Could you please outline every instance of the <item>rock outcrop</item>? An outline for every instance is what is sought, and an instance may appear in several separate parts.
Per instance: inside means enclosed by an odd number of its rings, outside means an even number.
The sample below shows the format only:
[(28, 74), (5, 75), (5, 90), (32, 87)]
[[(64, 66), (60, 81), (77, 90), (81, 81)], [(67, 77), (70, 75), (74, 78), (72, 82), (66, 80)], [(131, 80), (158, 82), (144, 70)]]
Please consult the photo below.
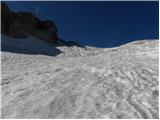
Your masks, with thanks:
[(11, 11), (7, 5), (5, 3), (1, 2), (1, 17), (2, 21), (1, 24), (2, 30), (0, 31), (8, 36), (16, 38), (26, 38), (31, 35), (39, 39), (52, 43), (56, 43), (58, 38), (57, 35), (57, 28), (54, 22), (48, 20), (44, 21), (42, 21), (31, 13), (32, 12), (15, 12)]

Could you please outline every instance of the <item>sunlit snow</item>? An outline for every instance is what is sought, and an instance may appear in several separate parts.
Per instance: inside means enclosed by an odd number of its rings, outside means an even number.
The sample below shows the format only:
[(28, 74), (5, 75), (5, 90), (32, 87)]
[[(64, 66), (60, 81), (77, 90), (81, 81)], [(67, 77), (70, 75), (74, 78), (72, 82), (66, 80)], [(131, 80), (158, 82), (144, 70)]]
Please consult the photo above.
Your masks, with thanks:
[[(105, 48), (105, 49), (89, 47), (83, 48), (75, 46), (67, 47), (68, 46), (48, 47), (42, 41), (38, 41), (34, 38), (30, 38), (25, 40), (17, 40), (16, 44), (11, 43), (10, 37), (2, 36), (2, 45), (13, 49), (17, 49), (19, 43), (19, 46), (26, 50), (30, 50), (39, 51), (40, 49), (45, 53), (54, 53), (54, 56), (42, 54), (32, 54), (5, 52), (3, 51), (1, 56), (2, 64), (2, 118), (119, 118), (149, 118), (147, 119), (158, 118), (159, 111), (158, 108), (159, 103), (158, 102), (159, 92), (158, 88), (159, 84), (158, 79), (158, 40), (150, 40), (137, 41), (126, 44), (119, 47), (111, 48)], [(31, 49), (25, 47), (30, 42)], [(36, 48), (31, 45), (38, 44)], [(13, 46), (11, 48), (7, 45)], [(25, 44), (22, 42), (25, 41)]]

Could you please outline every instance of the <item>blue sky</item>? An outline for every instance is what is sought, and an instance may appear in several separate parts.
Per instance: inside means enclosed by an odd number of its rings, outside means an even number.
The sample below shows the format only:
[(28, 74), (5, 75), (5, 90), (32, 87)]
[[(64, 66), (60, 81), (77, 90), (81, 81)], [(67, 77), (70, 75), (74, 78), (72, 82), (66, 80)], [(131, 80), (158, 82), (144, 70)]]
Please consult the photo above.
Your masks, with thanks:
[(143, 2), (135, 1), (131, 2), (131, 1), (120, 2), (110, 1), (92, 1), (87, 2), (83, 1), (64, 1), (7, 1), (7, 3), (12, 10), (17, 11), (30, 11), (43, 20), (47, 19), (52, 20), (55, 22), (58, 28), (58, 33), (60, 38), (66, 41), (76, 41), (82, 44), (91, 46), (102, 47), (113, 47), (118, 46), (122, 44), (136, 40), (149, 39), (159, 39), (159, 24), (158, 1), (141, 1)]

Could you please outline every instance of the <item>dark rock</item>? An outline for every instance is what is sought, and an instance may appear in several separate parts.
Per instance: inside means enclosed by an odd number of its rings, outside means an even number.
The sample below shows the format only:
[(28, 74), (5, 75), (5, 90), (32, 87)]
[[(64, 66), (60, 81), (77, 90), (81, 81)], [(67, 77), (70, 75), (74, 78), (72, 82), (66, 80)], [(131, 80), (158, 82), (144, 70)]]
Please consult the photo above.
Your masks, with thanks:
[(40, 25), (40, 28), (38, 29), (43, 30), (48, 30), (48, 29), (52, 31), (54, 34), (57, 34), (57, 28), (55, 24), (54, 23), (54, 22), (47, 20), (46, 21), (42, 21)]
[[(57, 30), (58, 32), (56, 25), (55, 26), (54, 22), (48, 20), (40, 22), (39, 26), (38, 27), (39, 32), (38, 30), (37, 34), (38, 36), (42, 36), (40, 37), (44, 39), (45, 38), (47, 39), (45, 40), (52, 43), (54, 41), (51, 39), (54, 39), (57, 43), (58, 38), (57, 33), (58, 35)], [(47, 37), (46, 35), (47, 33)]]
[(31, 35), (38, 38), (39, 39), (52, 43), (56, 43), (57, 41), (57, 28), (54, 22), (48, 20), (44, 21), (42, 21), (31, 13), (32, 12), (12, 12), (9, 8), (5, 3), (1, 2), (1, 8), (2, 24), (1, 22), (2, 28), (2, 33), (3, 33), (11, 37), (18, 38), (26, 38), (30, 35)]

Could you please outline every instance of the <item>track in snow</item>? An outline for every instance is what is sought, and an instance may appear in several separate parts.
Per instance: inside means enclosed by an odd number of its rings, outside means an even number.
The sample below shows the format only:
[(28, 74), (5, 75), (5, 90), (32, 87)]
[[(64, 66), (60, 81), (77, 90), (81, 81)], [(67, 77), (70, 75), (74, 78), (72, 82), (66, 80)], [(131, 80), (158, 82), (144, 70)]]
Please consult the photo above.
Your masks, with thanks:
[[(108, 49), (103, 49), (89, 48), (86, 50), (74, 47), (66, 48), (68, 47), (58, 47), (63, 53), (55, 57), (51, 57), (43, 55), (28, 55), (6, 52), (2, 52), (2, 105), (2, 118), (119, 118), (145, 118), (149, 119), (151, 118), (158, 119), (159, 110), (158, 107), (159, 103), (158, 102), (159, 92), (158, 88), (159, 84), (158, 79), (158, 41), (137, 41), (119, 47)], [(75, 50), (73, 55), (71, 52)]]

